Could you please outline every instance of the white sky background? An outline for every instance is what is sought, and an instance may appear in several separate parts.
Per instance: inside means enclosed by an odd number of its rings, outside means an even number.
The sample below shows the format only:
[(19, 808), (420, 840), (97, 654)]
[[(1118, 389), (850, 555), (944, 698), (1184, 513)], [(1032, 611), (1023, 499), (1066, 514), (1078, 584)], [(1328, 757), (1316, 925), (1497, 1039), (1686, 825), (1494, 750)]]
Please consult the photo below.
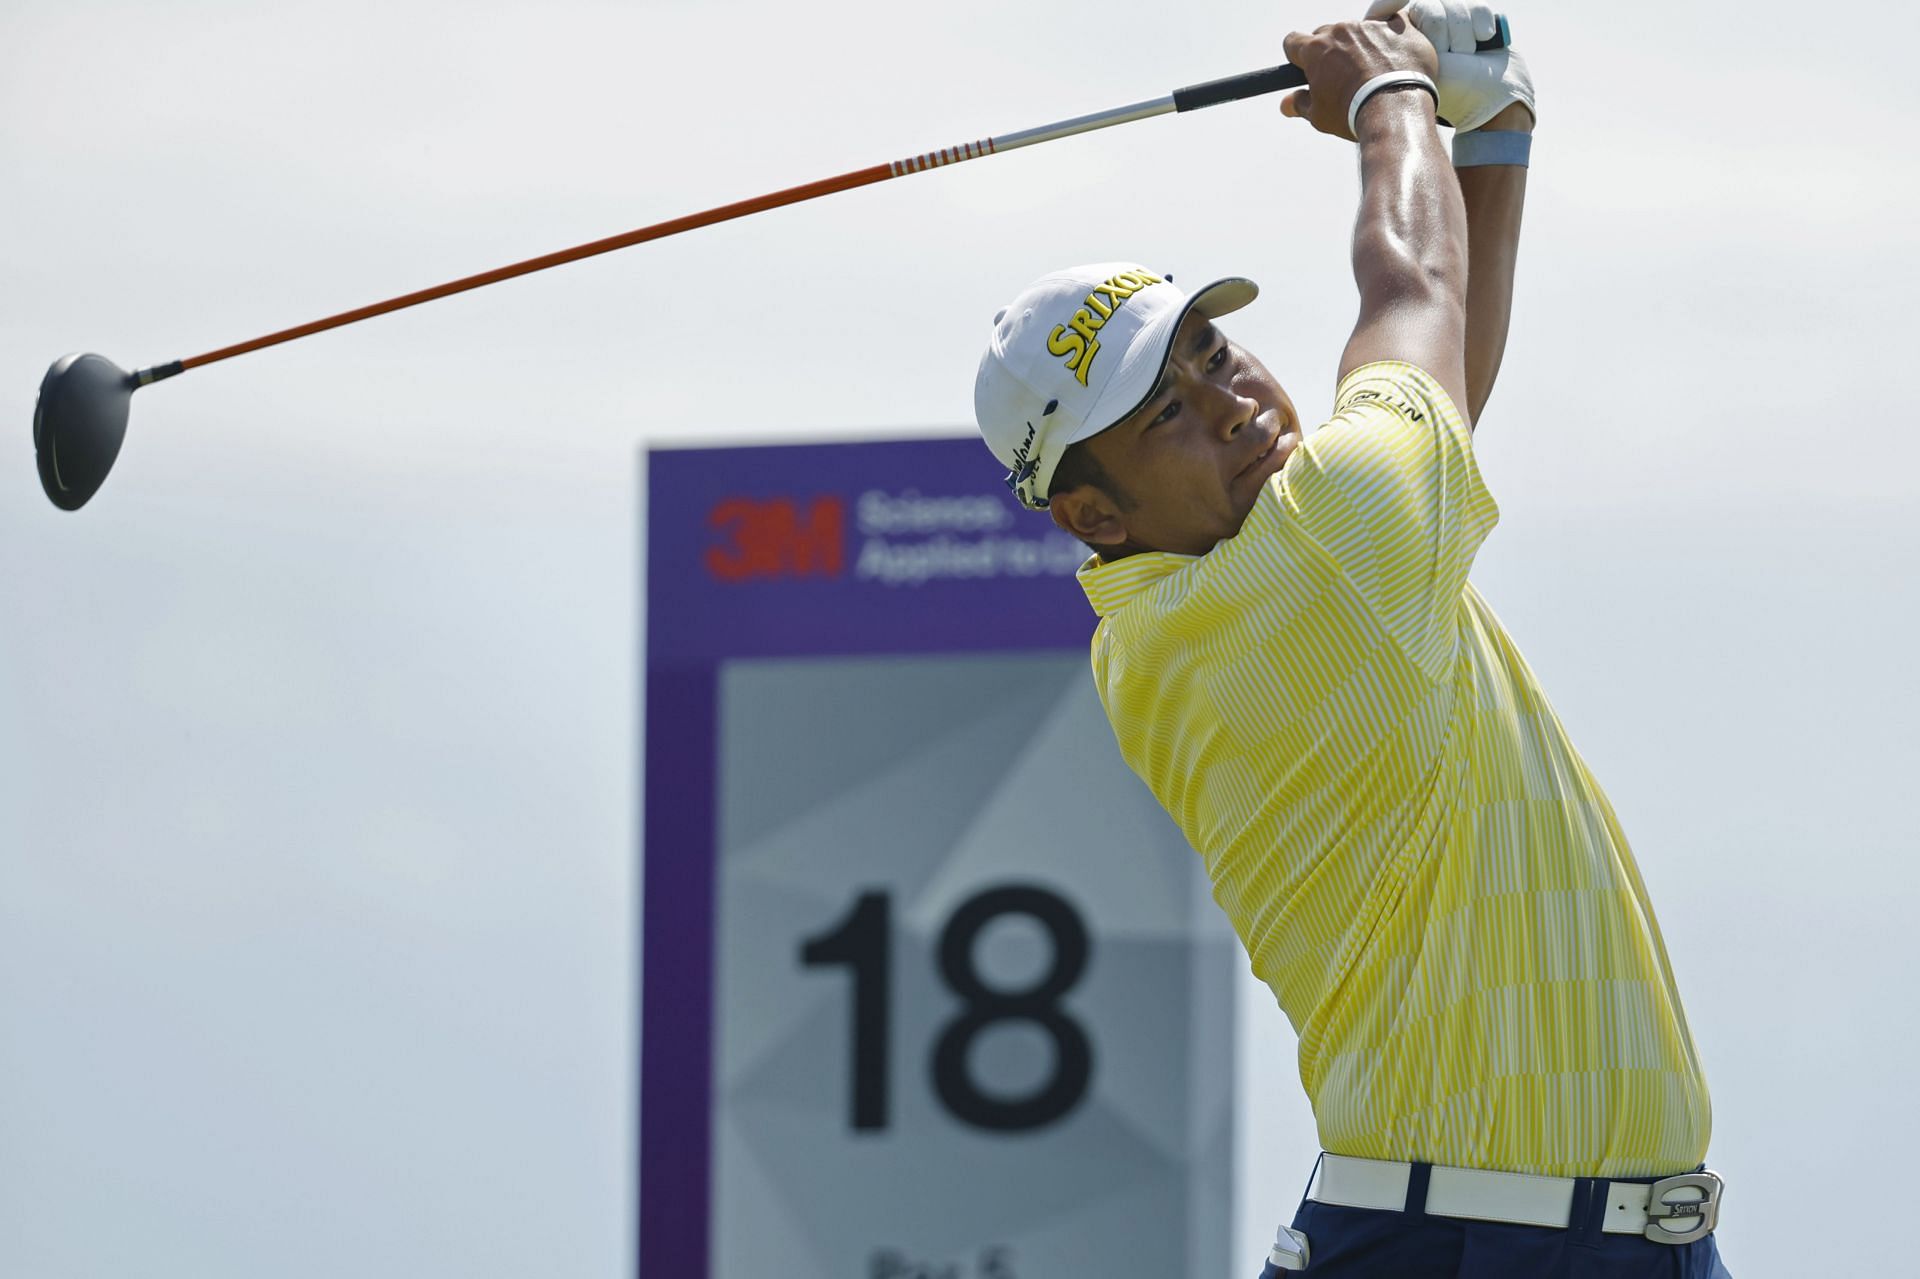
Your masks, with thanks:
[[(638, 448), (647, 442), (885, 434), (968, 425), (973, 363), (991, 312), (1032, 275), (1071, 262), (1136, 256), (1189, 282), (1242, 271), (1264, 282), (1264, 300), (1230, 325), (1316, 413), (1355, 309), (1345, 250), (1355, 191), (1351, 153), (1260, 102), (1138, 124), (751, 218), (260, 353), (140, 393), (119, 469), (86, 511), (60, 514), (39, 494), (28, 427), (40, 375), (70, 349), (144, 366), (644, 223), (888, 159), (1109, 106), (1278, 60), (1285, 31), (1346, 15), (1301, 4), (890, 4), (108, 3), (10, 0), (0, 12), (0, 424), (0, 921), (0, 1275), (21, 1276), (624, 1275), (630, 1263)], [(1479, 449), (1504, 515), (1476, 571), (1614, 797), (1651, 886), (1716, 1093), (1714, 1161), (1732, 1181), (1722, 1245), (1738, 1278), (1854, 1270), (1895, 1256), (1914, 1142), (1914, 673), (1920, 445), (1907, 371), (1920, 345), (1919, 103), (1897, 15), (1818, 35), (1803, 5), (1519, 7), (1511, 15), (1543, 95), (1514, 334)], [(1284, 1019), (1248, 985), (1239, 1255), (1249, 1275), (1303, 1183), (1314, 1145)]]

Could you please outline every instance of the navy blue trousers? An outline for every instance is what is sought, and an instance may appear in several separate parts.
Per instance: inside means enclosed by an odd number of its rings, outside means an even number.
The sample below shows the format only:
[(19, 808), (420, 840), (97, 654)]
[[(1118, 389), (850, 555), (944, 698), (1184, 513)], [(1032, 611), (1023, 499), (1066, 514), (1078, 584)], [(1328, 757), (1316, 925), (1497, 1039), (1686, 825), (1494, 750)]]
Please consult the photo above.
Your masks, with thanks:
[[(1564, 1229), (1430, 1217), (1421, 1210), (1399, 1212), (1345, 1207), (1304, 1200), (1291, 1224), (1310, 1240), (1310, 1263), (1305, 1271), (1284, 1271), (1267, 1264), (1261, 1279), (1287, 1279), (1303, 1274), (1309, 1279), (1732, 1279), (1720, 1260), (1712, 1236), (1681, 1246), (1658, 1243), (1637, 1235), (1603, 1234), (1594, 1210)], [(1604, 1200), (1593, 1198), (1593, 1209), (1604, 1215)]]

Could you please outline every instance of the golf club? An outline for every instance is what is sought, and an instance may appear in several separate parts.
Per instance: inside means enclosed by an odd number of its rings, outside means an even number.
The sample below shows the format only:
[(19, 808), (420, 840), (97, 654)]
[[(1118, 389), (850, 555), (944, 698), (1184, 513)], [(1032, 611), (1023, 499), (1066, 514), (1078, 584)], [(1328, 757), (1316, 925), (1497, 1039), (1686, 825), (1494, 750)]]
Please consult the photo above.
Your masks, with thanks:
[[(124, 442), (134, 390), (208, 364), (487, 285), (701, 227), (907, 175), (1169, 113), (1186, 111), (1305, 86), (1306, 75), (1290, 63), (1188, 86), (1161, 97), (869, 167), (695, 213), (462, 278), (201, 354), (128, 373), (98, 354), (68, 354), (53, 363), (41, 381), (33, 427), (38, 471), (45, 493), (59, 509), (76, 510), (87, 502), (106, 479)], [(1507, 46), (1511, 39), (1504, 15), (1494, 38), (1479, 44), (1483, 51)]]

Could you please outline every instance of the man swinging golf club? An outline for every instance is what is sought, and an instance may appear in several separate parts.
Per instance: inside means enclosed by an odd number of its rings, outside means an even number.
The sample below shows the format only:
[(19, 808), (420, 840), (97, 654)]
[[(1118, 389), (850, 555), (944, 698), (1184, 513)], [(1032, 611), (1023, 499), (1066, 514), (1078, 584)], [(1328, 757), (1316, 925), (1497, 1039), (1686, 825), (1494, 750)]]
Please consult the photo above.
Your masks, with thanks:
[[(1284, 50), (1309, 80), (1281, 109), (1359, 147), (1361, 190), (1353, 250), (1360, 313), (1340, 363), (1333, 415), (1312, 434), (1272, 374), (1213, 323), (1256, 296), (1249, 280), (1223, 279), (1186, 295), (1164, 273), (1125, 262), (1075, 268), (1042, 277), (999, 313), (975, 383), (978, 422), (1018, 497), (1095, 550), (1078, 575), (1097, 614), (1093, 674), (1122, 752), (1202, 854), (1218, 900), (1299, 1035), (1299, 1065), (1325, 1152), (1291, 1226), (1281, 1229), (1265, 1275), (1713, 1279), (1720, 1179), (1702, 1170), (1711, 1125), (1707, 1088), (1648, 897), (1614, 814), (1501, 624), (1466, 576), (1498, 513), (1475, 464), (1472, 430), (1495, 380), (1505, 342), (1533, 116), (1532, 84), (1518, 55), (1473, 52), (1496, 23), (1490, 8), (1457, 0), (1418, 0), (1405, 15), (1389, 0), (1363, 20), (1288, 37)], [(1456, 125), (1451, 168), (1435, 120)]]

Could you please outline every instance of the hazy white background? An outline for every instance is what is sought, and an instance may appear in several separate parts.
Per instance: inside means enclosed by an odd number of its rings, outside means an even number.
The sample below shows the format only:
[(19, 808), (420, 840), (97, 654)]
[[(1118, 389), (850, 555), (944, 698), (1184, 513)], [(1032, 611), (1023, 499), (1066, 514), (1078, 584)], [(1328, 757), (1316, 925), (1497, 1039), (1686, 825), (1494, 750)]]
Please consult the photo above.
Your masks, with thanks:
[[(1364, 7), (1273, 4), (510, 3), (7, 0), (0, 12), (0, 443), (0, 1275), (21, 1276), (623, 1275), (631, 1262), (639, 449), (649, 442), (907, 433), (969, 425), (972, 364), (992, 311), (1033, 274), (1069, 262), (1136, 256), (1189, 282), (1246, 271), (1267, 293), (1232, 326), (1316, 412), (1354, 309), (1345, 251), (1355, 187), (1351, 153), (1260, 102), (1134, 125), (749, 219), (250, 356), (141, 393), (118, 472), (86, 511), (57, 513), (37, 489), (29, 429), (36, 384), (54, 356), (95, 349), (129, 367), (163, 361), (493, 265), (795, 182), (1124, 102), (1280, 59), (1281, 36)], [(1920, 572), (1915, 394), (1920, 112), (1904, 17), (1852, 11), (1843, 27), (1799, 5), (1513, 4), (1543, 100), (1513, 340), (1480, 444), (1504, 517), (1475, 574), (1534, 662), (1636, 838), (1716, 1093), (1714, 1160), (1732, 1186), (1721, 1240), (1737, 1279), (1909, 1265), (1916, 947), (1914, 584)], [(1315, 1145), (1284, 1019), (1248, 983), (1239, 1254), (1249, 1276), (1303, 1184)]]

